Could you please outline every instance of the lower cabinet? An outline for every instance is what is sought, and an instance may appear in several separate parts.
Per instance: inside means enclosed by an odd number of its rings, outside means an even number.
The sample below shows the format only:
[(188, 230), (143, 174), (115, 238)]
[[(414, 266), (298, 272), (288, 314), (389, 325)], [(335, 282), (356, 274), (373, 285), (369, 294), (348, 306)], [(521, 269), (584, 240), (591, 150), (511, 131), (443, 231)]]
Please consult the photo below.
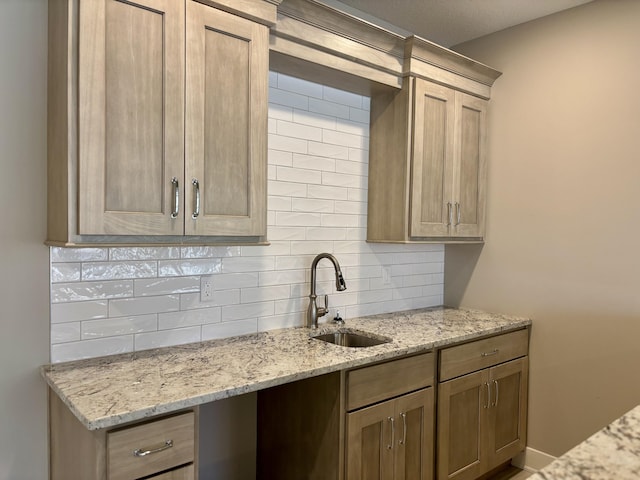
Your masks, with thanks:
[(136, 480), (140, 479), (167, 480), (196, 480), (197, 411), (188, 411), (115, 429), (90, 431), (76, 419), (55, 393), (50, 392), (50, 480)]
[[(456, 361), (464, 362), (472, 356), (477, 356), (478, 362), (495, 362), (495, 365), (440, 382), (438, 388), (437, 479), (474, 480), (507, 462), (526, 448), (527, 393), (528, 377), (528, 356), (502, 362), (504, 356), (510, 357), (526, 352), (525, 336), (528, 332), (523, 330), (520, 334), (496, 337), (490, 341), (502, 341), (502, 345), (484, 345), (488, 348), (476, 348), (483, 345), (464, 344), (466, 351), (451, 351), (451, 357), (441, 356), (441, 364)], [(520, 352), (506, 352), (506, 348), (512, 348), (514, 342), (521, 345)]]
[(346, 371), (328, 374), (260, 391), (258, 395), (258, 449), (257, 470), (259, 479), (376, 480), (391, 479), (433, 480), (434, 404), (433, 384), (435, 376), (434, 354), (430, 352)]
[(347, 414), (346, 477), (349, 480), (363, 479), (370, 480), (386, 479), (427, 480), (432, 478), (433, 392), (433, 388), (427, 388)]

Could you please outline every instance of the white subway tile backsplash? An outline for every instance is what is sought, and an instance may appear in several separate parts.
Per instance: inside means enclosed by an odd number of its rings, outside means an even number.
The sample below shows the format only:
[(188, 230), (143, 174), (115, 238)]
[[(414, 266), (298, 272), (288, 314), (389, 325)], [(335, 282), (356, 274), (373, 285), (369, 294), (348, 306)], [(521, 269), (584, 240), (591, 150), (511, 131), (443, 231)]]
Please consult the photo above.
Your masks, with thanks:
[(113, 247), (109, 249), (109, 261), (132, 261), (155, 260), (176, 259), (180, 258), (180, 249), (177, 247)]
[(51, 343), (63, 343), (75, 341), (79, 341), (81, 339), (80, 330), (80, 322), (66, 322), (64, 323), (60, 323), (52, 324), (50, 333), (51, 335)]
[(292, 166), (295, 168), (313, 170), (330, 171), (332, 172), (336, 170), (336, 160), (331, 158), (299, 154), (293, 154)]
[(366, 189), (368, 181), (366, 176), (352, 175), (340, 173), (326, 172), (322, 172), (322, 184), (327, 185), (361, 189)]
[(181, 247), (180, 252), (180, 258), (185, 259), (214, 258), (241, 256), (241, 246), (189, 246), (187, 247)]
[(276, 225), (281, 226), (321, 226), (321, 213), (295, 212), (276, 212)]
[[(366, 242), (370, 98), (270, 71), (269, 107), (267, 233), (269, 245), (243, 246), (211, 246), (191, 245), (167, 247), (51, 248), (51, 361), (56, 362), (255, 333), (272, 329), (304, 325), (309, 299), (310, 264), (319, 252), (332, 252), (341, 264), (348, 290), (336, 293), (333, 267), (328, 260), (317, 264), (317, 295), (329, 294), (330, 314), (320, 320), (328, 321), (338, 308), (344, 318), (443, 304), (444, 245), (375, 244)], [(201, 300), (202, 278), (212, 281), (212, 297)]]
[(99, 299), (121, 298), (133, 296), (133, 280), (114, 280), (112, 281), (80, 282), (76, 283), (60, 283), (51, 285), (51, 302), (54, 303), (84, 301)]
[(316, 141), (322, 141), (322, 129), (318, 127), (301, 124), (282, 120), (278, 120), (277, 123), (276, 133), (283, 136)]
[(274, 285), (270, 286), (263, 286), (251, 288), (246, 288), (242, 289), (240, 299), (241, 303), (251, 303), (262, 302), (272, 300), (280, 300), (289, 298), (291, 290), (290, 285)]
[(266, 302), (249, 303), (222, 307), (222, 320), (224, 322), (249, 318), (273, 315), (274, 313), (274, 305), (273, 301), (264, 301)]
[(51, 247), (51, 260), (53, 263), (60, 262), (72, 262), (95, 261), (104, 261), (108, 260), (108, 248), (73, 248)]
[(272, 240), (287, 241), (291, 241), (304, 240), (306, 237), (306, 233), (307, 229), (304, 227), (288, 227), (274, 226), (269, 229), (269, 238)]
[(53, 283), (81, 281), (81, 263), (51, 263), (51, 282)]
[(311, 184), (322, 184), (322, 172), (314, 170), (278, 166), (276, 170), (277, 181), (292, 182)]
[(316, 240), (329, 240), (327, 241), (337, 240), (337, 241), (346, 239), (347, 231), (345, 228), (333, 227), (308, 227), (306, 230), (306, 238)]
[(322, 132), (322, 142), (325, 143), (361, 149), (368, 149), (369, 141), (368, 137), (364, 137), (361, 135), (324, 129)]
[(308, 142), (307, 152), (300, 152), (316, 156), (331, 158), (347, 160), (349, 159), (349, 147), (341, 145), (318, 142)]
[(55, 363), (81, 359), (131, 352), (134, 350), (134, 344), (133, 335), (125, 335), (127, 336), (111, 337), (88, 340), (83, 340), (75, 342), (52, 344), (51, 349), (51, 361)]
[(108, 300), (93, 300), (91, 301), (51, 304), (51, 323), (56, 323), (104, 318), (108, 316)]
[(306, 109), (310, 111), (333, 117), (346, 119), (350, 118), (350, 113), (349, 106), (321, 99), (309, 98)]
[(291, 210), (294, 212), (311, 212), (330, 213), (334, 212), (335, 201), (331, 200), (311, 199), (294, 198), (292, 199)]
[(278, 88), (286, 91), (303, 95), (308, 97), (323, 98), (323, 89), (322, 85), (309, 81), (283, 74), (278, 74), (277, 85)]
[(158, 273), (157, 263), (148, 261), (131, 261), (127, 262), (88, 262), (82, 264), (82, 279), (87, 281), (96, 280), (105, 280), (128, 279), (156, 277)]
[(269, 149), (268, 152), (268, 162), (270, 166), (274, 166), (279, 165), (291, 167), (293, 166), (293, 153), (279, 150)]
[(363, 104), (363, 97), (360, 95), (335, 88), (334, 87), (324, 86), (323, 89), (323, 97), (325, 100), (352, 107), (362, 108)]
[(280, 150), (293, 153), (310, 153), (308, 150), (308, 140), (275, 134), (269, 134), (268, 139), (269, 149), (276, 150)]
[(212, 258), (208, 259), (190, 259), (178, 260), (158, 261), (158, 275), (161, 277), (178, 276), (207, 275), (218, 273), (221, 271), (221, 264), (222, 262), (220, 258)]
[(158, 318), (156, 314), (151, 314), (147, 315), (140, 315), (128, 317), (114, 318), (86, 321), (82, 322), (81, 329), (82, 339), (90, 339), (117, 336), (154, 331), (158, 330)]
[(307, 191), (308, 185), (301, 183), (285, 182), (281, 181), (273, 180), (268, 182), (268, 190), (271, 195), (287, 196), (292, 197), (307, 197)]
[(299, 94), (292, 92), (288, 92), (275, 88), (269, 87), (269, 104), (275, 104), (288, 107), (292, 107), (305, 110), (309, 110), (309, 96)]
[(134, 295), (137, 297), (162, 295), (166, 294), (185, 293), (200, 291), (200, 276), (187, 276), (185, 277), (175, 277), (134, 280)]
[(168, 313), (163, 313), (158, 315), (158, 330), (165, 330), (215, 323), (220, 322), (221, 318), (221, 307), (210, 307), (201, 309)]
[(165, 295), (150, 297), (143, 297), (111, 300), (109, 303), (109, 317), (131, 316), (174, 311), (179, 310), (180, 304), (180, 295)]
[(262, 332), (275, 329), (295, 327), (300, 327), (304, 325), (304, 315), (299, 312), (295, 313), (262, 317), (258, 319), (258, 331)]
[(333, 185), (309, 185), (307, 191), (307, 198), (315, 198), (337, 200), (348, 200), (348, 188), (332, 186)]
[(214, 324), (203, 325), (201, 328), (203, 341), (216, 339), (227, 338), (227, 337), (257, 333), (257, 318), (248, 318), (250, 319), (239, 320)]
[(201, 327), (197, 326), (193, 327), (189, 327), (153, 332), (136, 334), (134, 338), (136, 350), (140, 350), (185, 344), (197, 342), (201, 341)]

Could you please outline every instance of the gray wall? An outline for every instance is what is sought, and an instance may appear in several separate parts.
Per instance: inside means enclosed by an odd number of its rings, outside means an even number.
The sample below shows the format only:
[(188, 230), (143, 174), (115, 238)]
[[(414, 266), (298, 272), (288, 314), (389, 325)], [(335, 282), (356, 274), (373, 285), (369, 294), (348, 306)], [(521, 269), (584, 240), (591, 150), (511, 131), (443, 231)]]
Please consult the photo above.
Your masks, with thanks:
[(49, 251), (44, 245), (46, 205), (46, 86), (47, 6), (45, 0), (0, 0), (0, 7), (0, 250), (0, 480), (45, 480), (47, 476), (46, 390), (37, 368), (49, 359), (49, 318), (48, 293)]

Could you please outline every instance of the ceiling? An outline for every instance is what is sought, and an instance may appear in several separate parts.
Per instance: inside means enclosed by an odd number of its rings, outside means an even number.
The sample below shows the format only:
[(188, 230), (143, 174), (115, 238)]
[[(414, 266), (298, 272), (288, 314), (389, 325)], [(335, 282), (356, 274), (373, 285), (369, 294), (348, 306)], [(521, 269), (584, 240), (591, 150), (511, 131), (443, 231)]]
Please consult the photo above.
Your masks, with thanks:
[[(339, 0), (326, 0), (322, 3), (331, 4), (341, 9), (404, 35), (412, 33), (443, 46), (448, 47), (523, 23), (592, 1), (593, 0)], [(380, 23), (377, 19), (385, 21)]]

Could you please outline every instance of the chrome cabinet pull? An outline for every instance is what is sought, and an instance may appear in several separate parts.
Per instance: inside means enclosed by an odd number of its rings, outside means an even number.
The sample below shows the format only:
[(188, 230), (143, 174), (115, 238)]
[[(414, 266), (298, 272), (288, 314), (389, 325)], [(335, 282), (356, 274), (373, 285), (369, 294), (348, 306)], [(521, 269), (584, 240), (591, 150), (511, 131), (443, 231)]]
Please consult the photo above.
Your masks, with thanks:
[(447, 202), (448, 216), (448, 221), (447, 226), (451, 226), (453, 222), (452, 218), (453, 211), (451, 202)]
[(453, 226), (457, 226), (460, 225), (461, 221), (461, 211), (460, 204), (459, 202), (455, 202), (456, 210), (456, 224)]
[(171, 181), (173, 188), (173, 195), (174, 199), (173, 204), (173, 209), (170, 215), (171, 218), (173, 219), (177, 218), (179, 211), (179, 182), (177, 178), (173, 177)]
[(499, 385), (497, 380), (495, 380), (493, 381), (495, 388), (495, 399), (493, 405), (493, 406), (497, 406), (498, 405), (499, 393)]
[(399, 443), (401, 445), (407, 444), (406, 443), (407, 428), (406, 419), (406, 413), (401, 413), (400, 415), (402, 419), (403, 423), (403, 434), (402, 438)]
[(481, 357), (486, 357), (498, 354), (499, 353), (499, 349), (495, 349), (490, 352), (485, 352), (481, 353)]
[(200, 191), (199, 184), (198, 180), (194, 178), (192, 181), (192, 185), (194, 186), (195, 190), (195, 205), (194, 210), (192, 214), (192, 218), (195, 219), (199, 216), (200, 212)]
[(388, 417), (391, 427), (391, 443), (387, 445), (387, 449), (391, 450), (392, 449), (395, 442), (395, 425), (394, 418), (392, 417)]
[(173, 447), (173, 440), (169, 439), (171, 440), (167, 440), (162, 444), (159, 447), (146, 449), (145, 448), (137, 449), (132, 452), (135, 457), (143, 457), (151, 454), (158, 453)]

